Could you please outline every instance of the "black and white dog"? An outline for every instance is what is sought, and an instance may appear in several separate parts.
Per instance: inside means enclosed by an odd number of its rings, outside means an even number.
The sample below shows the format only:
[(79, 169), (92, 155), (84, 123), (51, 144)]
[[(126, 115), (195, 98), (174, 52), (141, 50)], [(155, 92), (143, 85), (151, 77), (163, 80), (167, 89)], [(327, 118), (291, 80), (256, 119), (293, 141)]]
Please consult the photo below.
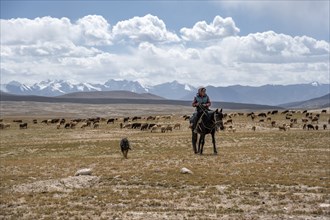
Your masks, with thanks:
[(131, 150), (130, 145), (130, 144), (127, 138), (123, 138), (120, 142), (120, 147), (124, 157), (125, 158), (127, 159), (128, 150)]

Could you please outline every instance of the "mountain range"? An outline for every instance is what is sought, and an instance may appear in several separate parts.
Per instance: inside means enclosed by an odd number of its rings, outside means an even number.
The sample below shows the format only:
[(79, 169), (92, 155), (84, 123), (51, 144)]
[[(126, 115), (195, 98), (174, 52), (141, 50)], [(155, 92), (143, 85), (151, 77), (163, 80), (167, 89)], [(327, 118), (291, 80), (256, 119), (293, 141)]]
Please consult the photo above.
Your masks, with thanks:
[[(153, 86), (145, 86), (136, 81), (120, 80), (115, 80), (111, 79), (103, 84), (99, 83), (80, 83), (61, 80), (49, 80), (36, 83), (31, 86), (15, 81), (10, 82), (7, 84), (1, 84), (1, 91), (12, 94), (21, 95), (32, 95), (53, 97), (66, 95), (72, 93), (89, 92), (116, 91), (126, 91), (140, 94), (144, 94), (144, 97), (149, 97), (154, 99), (187, 100), (191, 102), (197, 91), (197, 88), (187, 84), (183, 84), (176, 81), (161, 84)], [(224, 87), (206, 86), (207, 93), (212, 101), (258, 104), (267, 105), (279, 105), (285, 103), (299, 102), (323, 96), (330, 93), (330, 84), (322, 84), (314, 82), (307, 84), (283, 85), (265, 85), (256, 87), (250, 86), (235, 85)], [(108, 94), (110, 99), (114, 97), (110, 97), (114, 93)], [(107, 93), (100, 93), (104, 97)]]

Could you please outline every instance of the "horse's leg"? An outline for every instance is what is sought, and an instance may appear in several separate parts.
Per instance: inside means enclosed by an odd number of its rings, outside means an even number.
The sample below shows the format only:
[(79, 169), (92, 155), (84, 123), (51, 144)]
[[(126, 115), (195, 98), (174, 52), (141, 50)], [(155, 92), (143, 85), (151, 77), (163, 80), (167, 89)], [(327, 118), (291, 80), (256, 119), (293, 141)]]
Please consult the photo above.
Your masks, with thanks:
[(192, 144), (194, 152), (196, 155), (198, 153), (197, 148), (196, 144), (197, 146), (197, 137), (198, 137), (196, 132), (195, 134), (192, 130)]
[(198, 151), (200, 154), (203, 154), (203, 149), (205, 141), (205, 134), (200, 134), (199, 144)]
[(215, 137), (215, 131), (214, 129), (211, 133), (213, 146), (214, 152), (214, 154), (217, 154), (217, 151)]

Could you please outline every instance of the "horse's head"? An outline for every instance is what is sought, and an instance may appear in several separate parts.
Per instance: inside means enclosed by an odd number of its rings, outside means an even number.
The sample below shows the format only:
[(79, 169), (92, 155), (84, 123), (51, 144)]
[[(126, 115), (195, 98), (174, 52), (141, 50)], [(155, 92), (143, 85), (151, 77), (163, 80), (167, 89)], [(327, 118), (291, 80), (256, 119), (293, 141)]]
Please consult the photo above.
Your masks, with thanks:
[(217, 127), (218, 127), (222, 130), (224, 130), (223, 118), (224, 116), (222, 112), (222, 109), (220, 109), (220, 112), (217, 108), (216, 111), (214, 113), (214, 122), (216, 126)]

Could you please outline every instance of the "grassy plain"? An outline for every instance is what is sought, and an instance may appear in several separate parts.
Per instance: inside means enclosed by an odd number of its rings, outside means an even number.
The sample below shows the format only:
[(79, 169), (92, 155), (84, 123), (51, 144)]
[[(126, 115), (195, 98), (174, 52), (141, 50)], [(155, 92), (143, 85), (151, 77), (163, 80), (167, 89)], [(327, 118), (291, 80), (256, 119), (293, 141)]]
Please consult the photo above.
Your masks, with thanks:
[[(2, 102), (0, 111), (4, 123), (11, 123), (10, 128), (0, 130), (0, 219), (330, 219), (330, 132), (329, 127), (325, 130), (303, 130), (301, 120), (305, 116), (299, 112), (292, 115), (299, 120), (288, 132), (271, 127), (270, 122), (253, 121), (244, 115), (233, 117), (233, 126), (237, 132), (221, 131), (216, 134), (218, 154), (214, 157), (210, 135), (207, 137), (203, 155), (194, 155), (191, 145), (191, 132), (182, 116), (191, 113), (193, 108), (178, 106), (118, 105), (96, 105), (32, 103), (26, 102)], [(181, 123), (181, 129), (166, 133), (145, 131), (137, 129), (120, 129), (119, 125), (123, 117), (158, 115), (162, 116), (172, 114), (172, 119), (161, 118), (155, 123), (164, 124)], [(80, 128), (79, 123), (75, 129), (56, 129), (56, 124), (42, 124), (40, 120), (61, 117), (67, 120), (97, 116), (106, 118), (119, 117), (118, 121), (109, 125), (102, 121), (99, 128)], [(127, 136), (133, 149), (128, 153), (128, 159), (124, 159), (119, 149), (119, 141)], [(73, 177), (76, 171), (83, 168), (92, 168), (92, 176)], [(283, 114), (269, 116), (279, 124), (288, 123)], [(28, 129), (20, 129), (13, 119), (21, 119), (28, 124)], [(329, 114), (322, 113), (319, 122), (319, 127), (328, 123)], [(194, 174), (181, 174), (180, 170), (184, 167), (190, 169)], [(38, 119), (37, 125), (32, 123), (32, 119)], [(256, 132), (251, 130), (252, 126), (256, 126)], [(233, 111), (223, 109), (227, 114)], [(147, 122), (144, 118), (139, 122)]]

